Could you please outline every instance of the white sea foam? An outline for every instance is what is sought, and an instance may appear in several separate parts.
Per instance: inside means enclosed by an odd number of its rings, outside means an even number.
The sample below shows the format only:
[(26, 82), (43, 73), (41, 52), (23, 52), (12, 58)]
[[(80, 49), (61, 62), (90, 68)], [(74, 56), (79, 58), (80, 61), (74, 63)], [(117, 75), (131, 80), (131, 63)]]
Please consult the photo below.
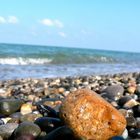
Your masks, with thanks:
[(45, 58), (44, 59), (38, 58), (24, 58), (20, 57), (18, 58), (0, 58), (0, 64), (16, 65), (27, 65), (32, 64), (30, 65), (43, 64), (47, 64), (51, 62), (53, 60)]

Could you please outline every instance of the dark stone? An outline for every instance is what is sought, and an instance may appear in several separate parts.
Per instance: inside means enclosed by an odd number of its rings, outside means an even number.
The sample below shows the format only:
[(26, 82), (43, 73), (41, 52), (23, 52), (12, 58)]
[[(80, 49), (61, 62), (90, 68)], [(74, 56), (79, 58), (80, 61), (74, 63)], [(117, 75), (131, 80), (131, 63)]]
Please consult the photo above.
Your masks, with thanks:
[(111, 140), (126, 140), (121, 136), (115, 136), (110, 139)]
[(127, 102), (132, 99), (130, 96), (123, 96), (125, 97), (121, 97), (118, 101), (118, 103), (121, 107), (122, 106)]
[(136, 89), (136, 93), (138, 96), (139, 98), (140, 96), (140, 85), (138, 85)]
[(61, 120), (56, 118), (46, 117), (43, 117), (36, 119), (34, 123), (36, 124), (40, 127), (42, 131), (44, 131), (48, 133), (57, 128), (58, 127), (62, 126)]
[(137, 121), (136, 128), (140, 128), (140, 119), (137, 119)]
[(81, 140), (77, 138), (74, 136), (74, 135), (73, 131), (69, 128), (65, 126), (61, 126), (63, 127), (60, 127), (51, 132), (47, 134), (48, 135), (44, 137), (43, 140)]
[(127, 127), (136, 127), (136, 119), (132, 116), (128, 117), (126, 117), (127, 125)]
[(133, 128), (129, 130), (129, 136), (132, 138), (140, 138), (140, 128), (135, 129)]
[(121, 85), (112, 85), (110, 86), (109, 86), (101, 92), (104, 93), (105, 93), (103, 97), (106, 97), (113, 100), (118, 100), (122, 95), (123, 97), (124, 89)]
[(46, 105), (38, 104), (37, 107), (38, 110), (43, 116), (50, 117), (58, 118), (58, 113), (52, 108)]
[(132, 107), (133, 113), (134, 113), (134, 117), (140, 117), (140, 105), (135, 105), (137, 106)]
[(20, 109), (20, 108), (23, 103), (23, 101), (18, 99), (4, 99), (0, 101), (0, 114), (7, 115), (9, 115), (15, 112)]
[(17, 138), (25, 134), (34, 135), (32, 136), (37, 137), (41, 132), (41, 131), (38, 125), (35, 124), (31, 122), (24, 122), (22, 123), (18, 126), (14, 132), (14, 137)]

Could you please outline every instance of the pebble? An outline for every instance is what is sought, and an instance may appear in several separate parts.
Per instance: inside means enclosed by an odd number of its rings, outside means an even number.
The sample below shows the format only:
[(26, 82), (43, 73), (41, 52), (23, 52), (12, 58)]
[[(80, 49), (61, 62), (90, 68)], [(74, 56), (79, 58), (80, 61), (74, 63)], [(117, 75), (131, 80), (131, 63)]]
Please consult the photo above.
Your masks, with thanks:
[(115, 136), (110, 139), (111, 140), (126, 140), (121, 136)]
[(134, 93), (136, 90), (136, 86), (129, 86), (127, 90), (130, 94), (134, 94)]
[(15, 138), (18, 137), (23, 136), (21, 135), (26, 134), (33, 135), (35, 137), (37, 137), (41, 132), (41, 131), (38, 125), (35, 124), (31, 122), (22, 122), (24, 123), (20, 123), (20, 125), (16, 128), (14, 132), (14, 136)]
[(129, 138), (128, 137), (128, 130), (126, 128), (122, 134), (122, 137), (125, 139)]
[(140, 103), (139, 105), (133, 106), (132, 111), (133, 109), (134, 117), (140, 117)]
[(61, 126), (63, 127), (59, 127), (51, 132), (42, 139), (45, 140), (79, 140), (81, 139), (77, 139), (74, 134), (72, 130), (69, 128), (65, 126)]
[(41, 130), (47, 132), (45, 133), (49, 133), (50, 132), (58, 127), (60, 127), (62, 124), (61, 120), (57, 118), (45, 117), (41, 117), (37, 119), (36, 119), (34, 123), (38, 125), (41, 129)]
[(140, 139), (140, 129), (138, 128), (135, 129), (133, 128), (129, 130), (129, 135), (130, 137), (136, 139), (134, 138)]
[(119, 97), (122, 97), (124, 92), (124, 88), (120, 85), (111, 85), (113, 86), (109, 86), (101, 92), (105, 93), (103, 97), (106, 97), (113, 100), (117, 100), (121, 98)]
[(18, 124), (16, 123), (6, 123), (8, 124), (0, 125), (0, 136), (4, 139), (8, 139), (14, 131), (18, 126)]
[(139, 102), (135, 101), (137, 100), (132, 99), (128, 101), (122, 106), (125, 108), (131, 108), (139, 104)]
[(135, 118), (132, 116), (128, 117), (126, 117), (127, 123), (127, 127), (133, 127), (131, 128), (136, 127), (137, 123)]
[(1, 118), (1, 119), (4, 123), (5, 125), (10, 119), (11, 121), (11, 117), (7, 117), (5, 118)]
[(126, 121), (123, 115), (113, 107), (101, 97), (94, 92), (90, 90), (86, 89), (80, 89), (68, 95), (64, 101), (63, 102), (60, 108), (60, 116), (63, 121), (64, 119), (65, 124), (69, 126), (74, 132), (77, 136), (81, 137), (85, 137), (87, 139), (93, 139), (100, 140), (102, 139), (107, 140), (113, 136), (117, 134), (118, 135), (122, 134), (126, 126)]
[(32, 113), (32, 104), (30, 103), (31, 104), (27, 103), (25, 104), (23, 104), (20, 109), (20, 113), (23, 115), (27, 114)]
[(1, 100), (0, 101), (0, 114), (7, 115), (9, 115), (15, 112), (20, 109), (20, 108), (23, 103), (23, 101), (18, 99), (3, 99)]
[(125, 96), (121, 97), (118, 101), (118, 103), (121, 107), (122, 106), (130, 100), (133, 98), (130, 96)]
[(29, 114), (22, 115), (20, 118), (20, 122), (28, 121), (33, 122), (38, 118), (43, 116), (39, 113), (37, 114), (33, 113), (29, 113)]

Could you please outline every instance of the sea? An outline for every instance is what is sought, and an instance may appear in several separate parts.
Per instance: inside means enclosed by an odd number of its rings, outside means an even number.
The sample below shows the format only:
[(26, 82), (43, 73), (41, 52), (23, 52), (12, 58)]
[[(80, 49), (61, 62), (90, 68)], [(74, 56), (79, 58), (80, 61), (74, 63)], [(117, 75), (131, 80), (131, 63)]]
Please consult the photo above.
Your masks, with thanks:
[(99, 75), (110, 74), (120, 73), (135, 72), (140, 72), (140, 53), (129, 52), (113, 51), (103, 50), (91, 49), (75, 48), (77, 47), (71, 48), (65, 47), (34, 45), (14, 44), (10, 44), (0, 43), (0, 80), (20, 79), (23, 78), (48, 78), (65, 77), (69, 76), (73, 77), (78, 76)]

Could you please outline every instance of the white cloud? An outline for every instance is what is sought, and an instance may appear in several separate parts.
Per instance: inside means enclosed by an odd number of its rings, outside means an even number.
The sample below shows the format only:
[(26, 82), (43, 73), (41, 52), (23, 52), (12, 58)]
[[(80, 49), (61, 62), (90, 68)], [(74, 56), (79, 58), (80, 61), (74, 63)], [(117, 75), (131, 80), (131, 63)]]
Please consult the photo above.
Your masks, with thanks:
[(40, 21), (41, 23), (47, 26), (54, 26), (54, 24), (52, 20), (50, 19), (44, 19)]
[(58, 33), (60, 36), (65, 38), (67, 35), (63, 32), (58, 32)]
[(15, 16), (9, 16), (7, 22), (13, 24), (15, 24), (19, 22), (18, 18)]
[(6, 19), (4, 17), (0, 16), (0, 24), (6, 23)]
[(18, 18), (15, 16), (10, 16), (7, 18), (0, 16), (0, 23), (2, 24), (6, 23), (15, 24), (19, 22)]
[(44, 25), (48, 26), (52, 26), (60, 28), (63, 28), (64, 27), (63, 23), (59, 20), (56, 19), (54, 20), (46, 18), (47, 19), (43, 19), (39, 22), (42, 23)]

